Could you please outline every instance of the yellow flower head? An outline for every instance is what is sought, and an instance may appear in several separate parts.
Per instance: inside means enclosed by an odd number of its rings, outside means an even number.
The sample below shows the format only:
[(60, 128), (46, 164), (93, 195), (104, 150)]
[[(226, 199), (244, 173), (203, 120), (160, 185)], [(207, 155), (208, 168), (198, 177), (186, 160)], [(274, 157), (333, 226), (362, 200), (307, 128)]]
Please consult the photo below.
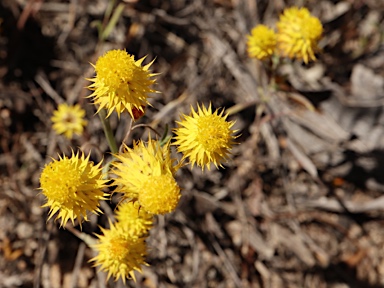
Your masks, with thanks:
[(174, 174), (180, 165), (174, 165), (175, 160), (171, 158), (169, 143), (161, 147), (157, 141), (150, 139), (146, 145), (142, 140), (135, 143), (133, 148), (126, 147), (125, 151), (114, 156), (120, 161), (113, 164), (114, 168), (113, 172), (117, 177), (113, 182), (117, 187), (115, 191), (123, 193), (125, 198), (133, 200), (137, 200), (144, 210), (153, 214), (163, 214), (172, 212), (175, 209), (180, 197), (180, 189), (174, 178)]
[(98, 255), (90, 260), (94, 262), (94, 266), (100, 266), (100, 270), (108, 272), (108, 280), (112, 275), (116, 281), (121, 278), (124, 283), (129, 276), (135, 281), (136, 281), (134, 273), (135, 270), (141, 273), (141, 265), (148, 265), (145, 261), (146, 249), (145, 238), (131, 237), (130, 233), (127, 233), (126, 229), (118, 223), (112, 224), (110, 229), (105, 229), (101, 228), (103, 235), (96, 235), (99, 239), (98, 243), (92, 246), (97, 251)]
[(180, 192), (180, 188), (172, 174), (168, 173), (169, 174), (155, 175), (151, 175), (144, 179), (143, 178), (142, 189), (138, 196), (138, 201), (143, 208), (150, 213), (155, 214), (166, 214), (171, 212), (175, 210), (179, 202), (181, 196)]
[(264, 25), (258, 25), (251, 30), (251, 35), (246, 36), (248, 37), (247, 45), (247, 49), (249, 57), (256, 58), (262, 60), (270, 57), (274, 53), (276, 46), (276, 36), (275, 32), (271, 29)]
[(149, 87), (156, 82), (151, 77), (158, 74), (151, 74), (148, 70), (153, 62), (141, 67), (141, 65), (145, 57), (135, 61), (133, 56), (122, 50), (111, 50), (102, 56), (97, 60), (96, 65), (91, 65), (95, 68), (96, 76), (88, 80), (94, 82), (87, 87), (94, 92), (88, 97), (94, 97), (94, 103), (99, 105), (98, 112), (105, 107), (108, 111), (107, 118), (115, 109), (119, 117), (124, 111), (128, 111), (132, 118), (134, 118), (133, 112), (134, 108), (144, 113), (144, 108), (148, 103), (148, 93), (157, 92)]
[(303, 60), (306, 64), (310, 60), (316, 61), (315, 52), (319, 51), (318, 42), (322, 36), (323, 28), (319, 19), (311, 15), (307, 8), (291, 7), (283, 11), (277, 24), (278, 31), (277, 36), (277, 41), (278, 51), (284, 56), (286, 56), (292, 59), (296, 59)]
[(81, 135), (85, 126), (86, 126), (88, 121), (84, 120), (85, 112), (78, 104), (71, 106), (65, 103), (59, 105), (57, 109), (53, 113), (53, 115), (51, 119), (53, 123), (53, 128), (57, 134), (64, 134), (68, 139), (72, 139), (73, 134)]
[(221, 162), (226, 160), (230, 154), (230, 150), (235, 143), (233, 139), (237, 138), (233, 135), (236, 131), (231, 129), (234, 124), (234, 121), (227, 121), (226, 119), (228, 115), (223, 115), (224, 111), (223, 109), (219, 114), (217, 109), (213, 114), (212, 111), (211, 104), (207, 109), (203, 104), (202, 109), (198, 104), (198, 109), (197, 113), (191, 106), (191, 114), (188, 116), (183, 114), (181, 122), (177, 122), (178, 126), (174, 131), (176, 135), (174, 145), (176, 145), (179, 152), (183, 153), (183, 159), (188, 157), (192, 167), (195, 163), (204, 170), (205, 165), (210, 171), (210, 164), (213, 163), (216, 167), (221, 166)]
[(116, 213), (116, 218), (120, 225), (126, 225), (127, 229), (132, 237), (143, 237), (147, 235), (149, 231), (153, 224), (153, 215), (140, 208), (140, 204), (137, 202), (133, 202), (126, 201), (118, 205), (118, 209)]
[[(48, 202), (41, 207), (50, 207), (48, 220), (55, 214), (59, 212), (56, 220), (61, 217), (61, 226), (63, 226), (70, 220), (74, 223), (75, 218), (82, 218), (87, 221), (87, 211), (97, 214), (101, 212), (99, 208), (99, 200), (105, 200), (106, 194), (101, 190), (105, 187), (106, 181), (102, 179), (101, 162), (95, 166), (89, 159), (90, 155), (86, 156), (72, 153), (72, 157), (70, 158), (59, 156), (59, 160), (54, 160), (45, 166), (40, 177), (41, 189)], [(79, 219), (80, 225), (82, 219)]]

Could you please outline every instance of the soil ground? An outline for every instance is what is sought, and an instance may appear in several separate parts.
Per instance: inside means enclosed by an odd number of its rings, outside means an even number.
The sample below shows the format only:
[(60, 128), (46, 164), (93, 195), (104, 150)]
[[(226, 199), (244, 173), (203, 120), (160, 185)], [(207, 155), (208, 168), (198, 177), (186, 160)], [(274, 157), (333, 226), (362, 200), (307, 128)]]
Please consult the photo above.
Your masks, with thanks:
[[(155, 59), (151, 70), (159, 74), (156, 89), (162, 92), (154, 95), (144, 117), (138, 123), (149, 123), (160, 131), (175, 127), (175, 120), (198, 102), (227, 109), (240, 135), (232, 156), (223, 169), (207, 171), (185, 167), (177, 175), (183, 195), (177, 212), (158, 218), (148, 241), (151, 248), (142, 275), (137, 274), (137, 282), (127, 281), (127, 287), (332, 287), (384, 287), (384, 91), (384, 2), (375, 0), (320, 1), (186, 0), (165, 1), (155, 0), (128, 0), (116, 25), (104, 41), (99, 41), (98, 25), (104, 25), (108, 0), (0, 0), (0, 7), (0, 263), (0, 287), (123, 287), (122, 281), (114, 282), (91, 266), (92, 251), (67, 229), (59, 229), (58, 224), (47, 220), (47, 210), (40, 208), (45, 199), (38, 191), (40, 171), (51, 158), (81, 147), (86, 152), (92, 150), (92, 159), (101, 160), (100, 150), (106, 158), (110, 156), (99, 119), (85, 89), (93, 72), (91, 65), (105, 50), (124, 49), (138, 58), (148, 55), (145, 64)], [(306, 65), (295, 62), (280, 66), (278, 74), (284, 76), (275, 89), (269, 87), (267, 74), (261, 62), (247, 58), (246, 36), (254, 25), (261, 23), (273, 26), (285, 7), (303, 4), (323, 22), (324, 34), (317, 62)], [(89, 123), (84, 134), (70, 141), (54, 133), (49, 119), (57, 105), (63, 102), (78, 103), (86, 110)], [(118, 203), (118, 197), (102, 204), (103, 215), (84, 224), (83, 231), (91, 234), (107, 224), (107, 218)], [(111, 124), (119, 141), (123, 140), (129, 117), (111, 115)], [(147, 137), (148, 133), (144, 128), (135, 130), (130, 141)]]

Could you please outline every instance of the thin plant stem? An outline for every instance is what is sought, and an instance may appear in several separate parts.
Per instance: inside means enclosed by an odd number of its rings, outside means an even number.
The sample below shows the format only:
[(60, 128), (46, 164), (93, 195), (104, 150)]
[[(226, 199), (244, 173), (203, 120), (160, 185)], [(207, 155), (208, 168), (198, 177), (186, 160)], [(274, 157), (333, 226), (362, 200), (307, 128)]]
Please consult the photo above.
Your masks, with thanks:
[(81, 240), (90, 247), (93, 245), (97, 242), (95, 238), (94, 238), (90, 235), (86, 233), (80, 231), (75, 228), (69, 224), (68, 224), (65, 226), (65, 230), (66, 229), (74, 235)]
[(131, 117), (127, 132), (123, 140), (121, 145), (120, 146), (119, 151), (121, 154), (124, 146), (124, 145), (127, 141), (129, 137), (132, 130), (133, 123), (133, 119)]
[(154, 132), (156, 132), (154, 133), (160, 137), (161, 137), (161, 134), (152, 127), (150, 125), (146, 124), (138, 124), (134, 126), (130, 129), (133, 130), (137, 128), (142, 127), (148, 128)]
[(117, 154), (118, 153), (118, 149), (115, 138), (108, 119), (107, 118), (106, 110), (102, 109), (98, 113), (101, 120), (104, 132), (107, 139), (108, 144), (113, 154)]
[[(103, 42), (106, 38), (107, 39), (111, 32), (115, 27), (124, 9), (125, 5), (126, 4), (120, 3), (114, 10), (112, 16), (108, 19), (108, 23), (107, 24), (104, 28), (102, 32), (100, 37)], [(108, 17), (110, 16), (109, 14)]]

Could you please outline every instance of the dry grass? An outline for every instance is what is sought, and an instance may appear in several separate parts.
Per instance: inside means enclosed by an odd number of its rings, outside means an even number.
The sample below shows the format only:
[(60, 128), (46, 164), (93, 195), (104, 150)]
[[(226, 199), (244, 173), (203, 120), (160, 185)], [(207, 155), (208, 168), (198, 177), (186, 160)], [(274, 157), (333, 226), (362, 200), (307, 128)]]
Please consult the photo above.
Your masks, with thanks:
[[(137, 283), (129, 282), (128, 287), (384, 287), (384, 233), (382, 228), (384, 180), (384, 115), (383, 111), (384, 67), (384, 4), (380, 1), (308, 1), (311, 12), (322, 20), (325, 30), (319, 61), (309, 66), (285, 65), (280, 72), (288, 78), (279, 84), (279, 92), (271, 92), (267, 86), (267, 77), (261, 64), (246, 57), (245, 36), (256, 23), (273, 24), (282, 9), (299, 1), (235, 1), (227, 0), (205, 1), (128, 1), (121, 18), (105, 43), (99, 44), (94, 21), (103, 19), (107, 0), (61, 0), (3, 0), (0, 4), (0, 16), (3, 20), (0, 37), (0, 248), (0, 287), (123, 287), (121, 282), (108, 281), (86, 262), (93, 256), (91, 250), (69, 232), (46, 220), (47, 211), (40, 208), (44, 198), (38, 192), (40, 170), (51, 157), (82, 145), (97, 160), (108, 150), (94, 107), (88, 103), (85, 78), (93, 75), (90, 66), (104, 50), (123, 47), (139, 58), (148, 54), (148, 61), (155, 58), (153, 71), (160, 73), (157, 89), (163, 93), (155, 95), (141, 123), (150, 123), (162, 131), (167, 123), (173, 128), (175, 119), (198, 101), (229, 109), (242, 136), (226, 169), (203, 174), (197, 170), (183, 169), (177, 176), (183, 191), (183, 197), (177, 212), (159, 218), (149, 240), (151, 250), (148, 260), (151, 266), (145, 268)], [(85, 135), (70, 142), (54, 134), (49, 119), (54, 108), (63, 101), (82, 103), (90, 120)], [(116, 117), (111, 117), (118, 141), (123, 139), (128, 118), (123, 116), (119, 125)], [(105, 215), (84, 225), (84, 232), (92, 233), (107, 222)], [(107, 215), (112, 212), (118, 200), (114, 198), (102, 206)], [(132, 138), (146, 137), (146, 131), (137, 129)]]

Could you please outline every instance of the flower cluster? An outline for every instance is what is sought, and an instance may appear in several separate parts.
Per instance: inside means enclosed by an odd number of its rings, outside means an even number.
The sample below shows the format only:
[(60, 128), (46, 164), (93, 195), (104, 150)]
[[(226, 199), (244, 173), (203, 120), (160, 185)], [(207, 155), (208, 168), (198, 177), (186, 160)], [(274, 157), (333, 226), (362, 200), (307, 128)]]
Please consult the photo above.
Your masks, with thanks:
[(108, 272), (108, 279), (112, 276), (116, 279), (121, 278), (125, 284), (126, 277), (130, 276), (135, 280), (134, 270), (141, 272), (141, 265), (148, 265), (145, 261), (147, 250), (145, 240), (148, 235), (148, 231), (153, 227), (153, 215), (143, 210), (137, 202), (125, 201), (119, 205), (116, 215), (117, 222), (110, 225), (110, 229), (101, 229), (102, 235), (97, 235), (99, 242), (92, 247), (99, 253), (89, 261), (95, 262), (95, 266), (100, 266), (100, 269)]
[(113, 164), (115, 168), (113, 172), (118, 176), (113, 182), (117, 187), (115, 191), (123, 194), (125, 198), (135, 201), (138, 201), (142, 208), (146, 211), (153, 214), (165, 214), (174, 211), (179, 201), (180, 195), (180, 188), (174, 178), (174, 175), (178, 167), (174, 165), (175, 160), (170, 157), (169, 143), (161, 147), (158, 141), (150, 139), (146, 145), (143, 141), (136, 142), (133, 148), (125, 147), (125, 151), (114, 156), (120, 161)]
[(315, 53), (319, 51), (318, 43), (322, 35), (323, 29), (322, 25), (319, 19), (311, 15), (307, 8), (290, 7), (284, 10), (277, 23), (277, 33), (263, 25), (258, 25), (252, 29), (251, 33), (248, 37), (247, 46), (249, 56), (261, 60), (267, 59), (275, 54), (281, 57), (287, 57), (293, 59), (301, 60), (305, 63), (316, 60)]
[[(85, 156), (79, 152), (71, 157), (61, 156), (44, 167), (40, 178), (42, 194), (47, 198), (43, 207), (49, 207), (49, 219), (58, 213), (56, 219), (61, 218), (61, 227), (69, 222), (88, 220), (88, 213), (101, 214), (100, 201), (107, 199), (108, 194), (103, 192), (104, 188), (114, 189), (113, 193), (119, 193), (122, 197), (116, 211), (116, 222), (110, 221), (110, 229), (102, 228), (96, 244), (91, 245), (98, 254), (90, 260), (103, 271), (108, 272), (108, 278), (121, 279), (125, 282), (127, 277), (135, 279), (134, 271), (141, 271), (141, 265), (146, 265), (145, 258), (147, 251), (146, 240), (152, 227), (155, 215), (171, 213), (177, 208), (181, 195), (181, 189), (175, 178), (176, 173), (183, 165), (190, 163), (192, 168), (196, 165), (202, 169), (209, 169), (214, 165), (217, 169), (229, 158), (231, 149), (235, 143), (236, 133), (233, 129), (234, 121), (227, 121), (228, 115), (222, 110), (213, 110), (211, 104), (207, 106), (198, 104), (196, 111), (192, 106), (190, 113), (181, 115), (174, 131), (174, 140), (159, 141), (150, 137), (146, 142), (142, 140), (134, 141), (132, 147), (122, 144), (120, 151), (111, 147), (113, 158), (110, 170), (103, 174), (101, 164), (94, 165), (90, 160), (90, 156)], [(93, 66), (97, 75), (89, 80), (93, 83), (87, 87), (93, 92), (90, 96), (97, 107), (97, 113), (106, 110), (104, 121), (115, 111), (119, 117), (125, 112), (131, 116), (134, 121), (144, 115), (150, 93), (158, 93), (151, 87), (155, 82), (153, 76), (158, 75), (148, 70), (152, 63), (142, 66), (143, 58), (137, 61), (124, 50), (112, 50), (101, 56)], [(71, 138), (73, 134), (80, 134), (87, 123), (83, 118), (86, 113), (77, 105), (73, 107), (62, 103), (52, 118), (54, 130)], [(179, 161), (171, 155), (171, 145), (176, 146), (178, 152), (184, 154)], [(262, 51), (254, 51), (261, 55)]]

